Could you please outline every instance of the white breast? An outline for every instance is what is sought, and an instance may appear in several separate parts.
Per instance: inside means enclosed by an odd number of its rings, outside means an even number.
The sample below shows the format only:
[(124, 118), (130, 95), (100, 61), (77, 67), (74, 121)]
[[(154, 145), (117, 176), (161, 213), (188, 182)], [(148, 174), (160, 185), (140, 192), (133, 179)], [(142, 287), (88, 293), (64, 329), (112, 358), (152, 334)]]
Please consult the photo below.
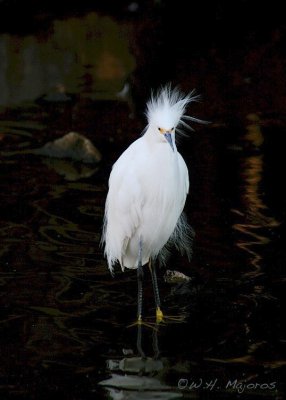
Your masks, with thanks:
[(164, 143), (158, 143), (150, 148), (144, 136), (133, 143), (122, 155), (114, 165), (109, 182), (109, 191), (106, 204), (106, 227), (105, 231), (106, 253), (110, 268), (118, 259), (122, 267), (136, 268), (138, 262), (139, 240), (142, 239), (143, 249), (142, 253), (143, 263), (147, 263), (150, 257), (155, 257), (166, 243), (173, 232), (184, 206), (188, 189), (188, 173), (186, 165), (180, 154), (172, 151), (169, 145)]

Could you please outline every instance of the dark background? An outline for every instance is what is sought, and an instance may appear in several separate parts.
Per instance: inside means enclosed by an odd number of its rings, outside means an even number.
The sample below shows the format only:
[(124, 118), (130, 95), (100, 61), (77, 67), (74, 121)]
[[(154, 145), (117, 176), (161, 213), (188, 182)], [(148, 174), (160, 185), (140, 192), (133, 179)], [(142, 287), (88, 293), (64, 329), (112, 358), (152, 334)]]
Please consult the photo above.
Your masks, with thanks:
[[(284, 192), (285, 160), (286, 97), (285, 18), (281, 2), (237, 1), (148, 1), (144, 2), (100, 1), (23, 1), (1, 0), (0, 5), (0, 186), (1, 260), (0, 381), (1, 399), (49, 399), (57, 395), (64, 399), (137, 398), (243, 398), (283, 398), (285, 377), (285, 345), (283, 300), (285, 276), (285, 196)], [(189, 275), (191, 282), (168, 283), (164, 281), (165, 269), (158, 270), (163, 307), (165, 313), (180, 316), (184, 323), (161, 325), (157, 333), (146, 327), (142, 333), (142, 344), (149, 361), (150, 372), (142, 370), (136, 346), (137, 328), (126, 328), (136, 317), (137, 276), (132, 270), (110, 276), (99, 243), (110, 168), (121, 153), (142, 131), (145, 125), (145, 103), (151, 91), (170, 81), (186, 92), (195, 88), (202, 96), (201, 102), (191, 105), (188, 114), (210, 121), (208, 125), (193, 124), (195, 131), (177, 144), (190, 170), (190, 193), (185, 212), (196, 233), (191, 264), (174, 251), (166, 268)], [(77, 131), (92, 141), (102, 154), (102, 162), (91, 164), (64, 157), (58, 158), (40, 156), (37, 150), (50, 141), (62, 137), (70, 131)], [(153, 321), (154, 309), (151, 282), (146, 269), (144, 311), (147, 321)], [(204, 383), (196, 390), (178, 390), (177, 385), (180, 378)], [(236, 387), (226, 388), (227, 381), (236, 381), (246, 386), (240, 394)], [(214, 379), (219, 380), (214, 390), (208, 390), (204, 384)], [(161, 368), (156, 363), (156, 339), (159, 345)], [(274, 389), (267, 386), (274, 382)]]

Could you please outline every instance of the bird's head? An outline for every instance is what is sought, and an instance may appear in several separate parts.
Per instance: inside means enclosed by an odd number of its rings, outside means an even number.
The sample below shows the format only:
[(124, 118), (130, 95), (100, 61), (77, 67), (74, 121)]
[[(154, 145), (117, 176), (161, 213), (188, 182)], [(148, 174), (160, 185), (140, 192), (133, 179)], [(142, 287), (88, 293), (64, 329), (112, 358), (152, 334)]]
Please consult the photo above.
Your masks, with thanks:
[(182, 94), (178, 89), (172, 89), (170, 85), (168, 85), (159, 90), (157, 94), (152, 94), (151, 98), (147, 104), (147, 109), (146, 113), (148, 121), (148, 130), (155, 136), (158, 141), (169, 143), (173, 151), (175, 150), (175, 133), (177, 132), (182, 133), (181, 128), (193, 129), (183, 120), (185, 119), (199, 122), (203, 122), (195, 118), (184, 115), (185, 113), (186, 107), (190, 102), (199, 100), (199, 96), (195, 95), (193, 91), (187, 95)]

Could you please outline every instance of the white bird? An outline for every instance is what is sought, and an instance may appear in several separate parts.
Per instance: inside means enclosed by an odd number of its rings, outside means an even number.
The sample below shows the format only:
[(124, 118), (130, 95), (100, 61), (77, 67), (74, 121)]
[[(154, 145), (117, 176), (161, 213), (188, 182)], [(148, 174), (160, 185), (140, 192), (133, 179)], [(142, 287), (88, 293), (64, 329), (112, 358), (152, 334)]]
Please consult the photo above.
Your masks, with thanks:
[(189, 187), (188, 169), (176, 146), (176, 133), (182, 133), (181, 128), (192, 128), (184, 121), (204, 122), (196, 118), (185, 115), (186, 106), (190, 103), (197, 100), (199, 96), (193, 95), (193, 90), (189, 95), (185, 95), (167, 85), (161, 89), (156, 95), (152, 95), (147, 105), (147, 114), (148, 124), (140, 138), (135, 141), (126, 149), (113, 166), (109, 180), (109, 188), (105, 207), (104, 226), (102, 240), (105, 245), (105, 253), (111, 273), (116, 262), (120, 263), (122, 270), (126, 268), (137, 269), (138, 285), (138, 304), (137, 323), (142, 324), (142, 307), (143, 291), (142, 287), (143, 267), (148, 262), (151, 273), (154, 291), (156, 310), (156, 321), (160, 323), (163, 319), (157, 282), (154, 260), (159, 256), (164, 257), (170, 244), (174, 244), (176, 248), (190, 257), (192, 244), (192, 231), (185, 219), (183, 211)]

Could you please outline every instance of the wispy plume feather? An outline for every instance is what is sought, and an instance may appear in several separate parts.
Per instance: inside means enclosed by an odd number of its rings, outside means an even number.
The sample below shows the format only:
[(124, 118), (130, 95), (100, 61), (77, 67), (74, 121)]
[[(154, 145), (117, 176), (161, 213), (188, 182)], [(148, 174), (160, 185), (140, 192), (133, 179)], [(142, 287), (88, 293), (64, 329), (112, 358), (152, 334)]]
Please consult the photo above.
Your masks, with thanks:
[(195, 232), (189, 224), (187, 220), (186, 216), (183, 211), (177, 223), (177, 224), (173, 233), (166, 244), (160, 252), (158, 256), (159, 261), (160, 265), (166, 265), (168, 259), (171, 253), (171, 250), (173, 246), (183, 255), (186, 255), (189, 261), (191, 260), (193, 251), (193, 241), (195, 236)]

